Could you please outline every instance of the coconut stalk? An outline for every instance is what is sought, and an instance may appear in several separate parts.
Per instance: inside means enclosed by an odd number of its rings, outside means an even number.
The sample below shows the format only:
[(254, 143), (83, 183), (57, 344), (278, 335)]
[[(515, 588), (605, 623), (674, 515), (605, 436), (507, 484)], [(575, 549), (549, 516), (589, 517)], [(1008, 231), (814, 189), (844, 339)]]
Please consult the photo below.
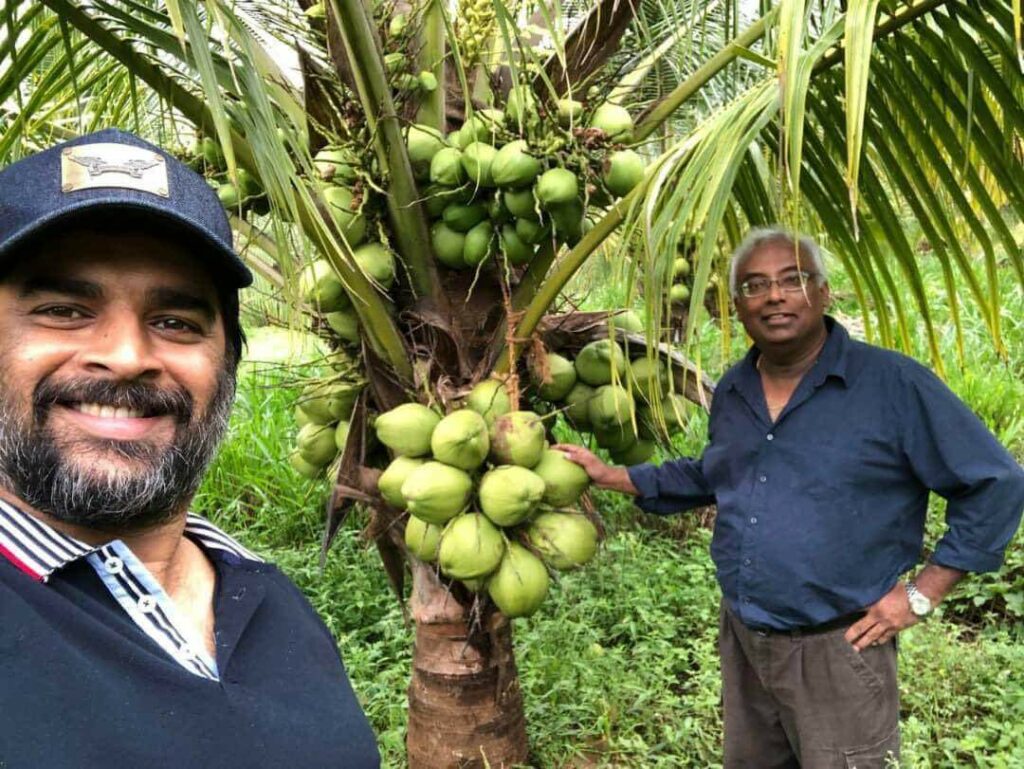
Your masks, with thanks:
[(519, 684), (510, 621), (492, 607), (475, 619), (470, 608), (458, 601), (446, 586), (440, 583), (432, 566), (409, 558), (413, 578), (411, 612), (416, 627), (411, 681), (408, 689), (409, 709), (407, 744), (409, 769), (497, 769), (523, 765), (529, 760), (522, 691)]
[(421, 70), (434, 73), (438, 86), (432, 91), (422, 96), (417, 113), (417, 122), (433, 127), (442, 133), (446, 133), (446, 97), (445, 60), (446, 46), (444, 8), (441, 0), (424, 0), (422, 15), (422, 27), (418, 63)]
[(381, 53), (381, 47), (372, 17), (362, 0), (330, 0), (333, 16), (338, 25), (356, 82), (358, 93), (381, 167), (389, 170), (389, 192), (387, 200), (391, 229), (399, 253), (408, 270), (414, 294), (431, 302), (439, 309), (447, 308), (447, 300), (442, 290), (430, 246), (429, 230), (409, 160), (399, 118), (394, 104)]

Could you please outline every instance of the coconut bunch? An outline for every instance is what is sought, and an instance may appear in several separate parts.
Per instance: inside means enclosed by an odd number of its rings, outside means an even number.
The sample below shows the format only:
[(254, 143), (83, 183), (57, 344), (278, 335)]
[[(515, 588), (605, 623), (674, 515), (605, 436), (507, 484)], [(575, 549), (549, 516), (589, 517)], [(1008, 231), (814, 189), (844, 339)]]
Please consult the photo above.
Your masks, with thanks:
[[(692, 259), (696, 249), (692, 240), (684, 237), (678, 243), (672, 269), (672, 282), (669, 288), (669, 300), (674, 312), (679, 312), (688, 306), (692, 292), (693, 282), (693, 268)], [(712, 272), (709, 278), (708, 289), (710, 295), (716, 290), (720, 279), (717, 272)]]
[(327, 381), (312, 382), (305, 387), (294, 408), (294, 418), (298, 429), (295, 448), (288, 459), (294, 471), (308, 478), (318, 478), (339, 456), (344, 449), (348, 436), (350, 421), (355, 405), (364, 384), (360, 381), (339, 377), (335, 377)]
[(227, 164), (219, 142), (211, 136), (198, 137), (183, 159), (193, 170), (204, 175), (208, 182), (215, 190), (222, 205), (230, 212), (236, 213), (251, 209), (256, 214), (266, 214), (269, 210), (269, 199), (260, 185), (250, 173), (242, 168), (237, 168), (235, 177), (231, 178), (228, 173)]
[(598, 533), (593, 523), (574, 507), (591, 482), (584, 470), (547, 445), (545, 428), (537, 413), (515, 410), (502, 384), (490, 379), (473, 388), (462, 407), (443, 416), (419, 403), (406, 403), (379, 416), (374, 423), (377, 437), (395, 456), (378, 480), (379, 495), (392, 507), (409, 512), (404, 538), (410, 553), (424, 562), (435, 563), (442, 575), (463, 582), (472, 592), (486, 593), (508, 617), (530, 616), (541, 606), (550, 586), (549, 569), (570, 570), (583, 566), (596, 552)]
[[(669, 370), (660, 358), (635, 357), (627, 363), (627, 356), (621, 345), (613, 339), (601, 339), (585, 345), (573, 360), (552, 351), (530, 361), (531, 384), (537, 395), (562, 414), (571, 427), (579, 432), (592, 435), (598, 446), (607, 451), (612, 461), (621, 465), (641, 464), (651, 458), (659, 441), (667, 441), (684, 426), (688, 410), (685, 398), (671, 389)], [(624, 314), (616, 319), (621, 327), (637, 332), (643, 331), (639, 318)]]
[(607, 103), (598, 107), (583, 126), (583, 104), (566, 99), (557, 105), (557, 122), (543, 118), (532, 91), (521, 87), (512, 90), (504, 110), (489, 108), (476, 111), (461, 127), (445, 136), (426, 125), (411, 125), (407, 132), (407, 145), (414, 174), (420, 185), (425, 208), (430, 219), (433, 250), (442, 265), (454, 270), (473, 270), (500, 254), (510, 267), (529, 264), (543, 241), (574, 245), (588, 228), (587, 206), (608, 202), (629, 193), (643, 178), (644, 164), (639, 154), (623, 146), (631, 137), (634, 123), (627, 110)]

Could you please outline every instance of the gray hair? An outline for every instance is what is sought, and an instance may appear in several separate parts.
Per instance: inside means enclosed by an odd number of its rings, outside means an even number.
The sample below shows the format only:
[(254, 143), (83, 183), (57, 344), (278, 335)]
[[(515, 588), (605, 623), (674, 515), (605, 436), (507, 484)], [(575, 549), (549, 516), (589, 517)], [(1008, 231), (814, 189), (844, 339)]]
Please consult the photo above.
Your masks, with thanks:
[(827, 281), (827, 271), (820, 250), (814, 240), (806, 236), (795, 237), (791, 231), (780, 226), (753, 229), (733, 253), (730, 264), (729, 283), (730, 296), (737, 296), (737, 278), (740, 269), (753, 254), (765, 245), (781, 243), (798, 249), (799, 258), (809, 260), (811, 268), (809, 271), (817, 274), (817, 281), (820, 286)]

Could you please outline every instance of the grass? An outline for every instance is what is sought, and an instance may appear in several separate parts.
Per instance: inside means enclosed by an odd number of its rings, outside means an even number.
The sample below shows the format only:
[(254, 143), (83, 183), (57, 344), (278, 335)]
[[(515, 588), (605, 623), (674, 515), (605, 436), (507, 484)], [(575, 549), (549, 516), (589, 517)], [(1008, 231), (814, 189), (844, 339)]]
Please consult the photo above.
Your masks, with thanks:
[[(708, 551), (709, 533), (688, 516), (652, 520), (636, 512), (624, 497), (600, 493), (597, 500), (610, 532), (596, 561), (584, 571), (563, 576), (536, 617), (515, 622), (516, 643), (534, 766), (718, 767), (721, 736), (716, 643), (718, 592)], [(386, 767), (404, 767), (405, 697), (413, 640), (374, 551), (360, 536), (361, 516), (355, 513), (345, 524), (320, 572), (320, 530), (326, 486), (301, 479), (288, 469), (293, 390), (251, 376), (241, 383), (230, 435), (193, 505), (290, 573), (323, 617), (342, 650), (350, 676), (376, 732)], [(1000, 574), (969, 578), (942, 607), (942, 616), (914, 628), (901, 636), (903, 767), (1024, 767), (1024, 544), (1018, 534)], [(965, 307), (967, 355), (963, 368), (948, 358), (948, 382), (1018, 457), (1024, 457), (1024, 296), (1006, 280), (1005, 331), (1009, 354), (1005, 362), (994, 354), (977, 316)], [(723, 356), (716, 336), (707, 323), (699, 343), (713, 377), (744, 350), (739, 328), (730, 355)], [(699, 454), (705, 439), (706, 421), (696, 408), (693, 420), (676, 440), (675, 451)], [(841, 275), (835, 275), (836, 311), (848, 318), (856, 316)], [(930, 540), (942, 534), (941, 500), (933, 502)], [(591, 306), (614, 306), (617, 297), (605, 288)], [(939, 271), (925, 259), (923, 266), (929, 285), (938, 285)], [(935, 311), (943, 329), (948, 321), (941, 301)]]

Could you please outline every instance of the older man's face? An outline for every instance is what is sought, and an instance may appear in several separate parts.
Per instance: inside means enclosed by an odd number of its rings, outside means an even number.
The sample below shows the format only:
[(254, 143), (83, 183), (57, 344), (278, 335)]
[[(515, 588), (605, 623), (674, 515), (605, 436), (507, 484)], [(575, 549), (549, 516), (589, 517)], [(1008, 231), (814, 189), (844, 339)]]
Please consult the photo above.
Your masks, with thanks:
[(824, 313), (829, 300), (828, 284), (819, 285), (817, 276), (811, 276), (799, 291), (784, 291), (777, 281), (793, 277), (799, 272), (812, 273), (814, 266), (806, 257), (799, 260), (791, 244), (770, 242), (761, 246), (750, 256), (737, 275), (737, 288), (747, 280), (771, 281), (769, 291), (759, 296), (746, 298), (741, 291), (735, 300), (738, 316), (752, 339), (762, 350), (766, 347), (797, 347), (803, 342), (814, 339), (820, 330)]
[(225, 330), (211, 278), (180, 245), (143, 234), (116, 235), (81, 228), (46, 240), (0, 282), (0, 485), (33, 507), (66, 522), (103, 529), (139, 528), (171, 518), (191, 498), (224, 430), (234, 390), (234, 375), (225, 362)]

